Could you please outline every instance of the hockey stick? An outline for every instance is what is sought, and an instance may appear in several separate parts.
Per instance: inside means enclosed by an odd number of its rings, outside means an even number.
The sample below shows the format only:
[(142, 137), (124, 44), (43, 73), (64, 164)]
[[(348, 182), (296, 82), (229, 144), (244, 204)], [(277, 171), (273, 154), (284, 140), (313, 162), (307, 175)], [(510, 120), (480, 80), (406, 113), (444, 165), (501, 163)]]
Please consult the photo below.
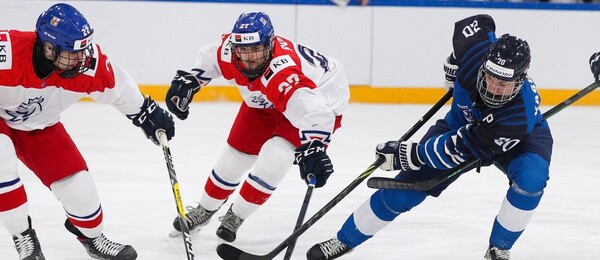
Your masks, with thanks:
[[(294, 231), (298, 229), (302, 224), (304, 220), (312, 194), (313, 191), (315, 187), (317, 180), (313, 174), (308, 174), (307, 178), (309, 183), (308, 182), (308, 187), (301, 207), (294, 230)], [(288, 260), (291, 259), (291, 256), (294, 250), (296, 242), (295, 238), (289, 245), (287, 248), (284, 258), (284, 260)]]
[[(329, 202), (289, 236), (274, 249), (265, 255), (256, 255), (245, 252), (229, 244), (220, 244), (217, 248), (217, 252), (220, 257), (225, 260), (246, 259), (272, 259), (287, 247), (329, 211), (334, 207), (354, 189), (380, 166), (385, 161), (384, 157), (378, 157), (366, 170), (357, 177), (345, 188)], [(434, 115), (452, 96), (452, 92), (450, 89), (426, 114), (401, 137), (399, 141), (403, 141), (408, 139)]]
[(178, 213), (178, 218), (180, 225), (183, 239), (188, 260), (194, 260), (195, 257), (192, 248), (192, 242), (188, 227), (185, 213), (181, 197), (174, 167), (172, 160), (172, 156), (168, 144), (168, 140), (166, 134), (162, 129), (156, 132), (164, 154), (165, 160), (171, 183), (173, 193), (175, 200)]
[[(474, 160), (468, 161), (461, 164), (456, 168), (450, 170), (448, 174), (442, 174), (430, 180), (417, 182), (413, 181), (398, 180), (393, 178), (377, 177), (370, 178), (367, 182), (367, 187), (378, 189), (394, 189), (418, 191), (424, 191), (429, 190), (449, 179), (457, 175), (464, 173), (468, 169), (480, 161), (481, 160), (475, 159)], [(599, 87), (598, 82), (594, 82), (585, 88), (565, 100), (544, 113), (542, 118), (547, 119), (580, 99), (592, 91)]]

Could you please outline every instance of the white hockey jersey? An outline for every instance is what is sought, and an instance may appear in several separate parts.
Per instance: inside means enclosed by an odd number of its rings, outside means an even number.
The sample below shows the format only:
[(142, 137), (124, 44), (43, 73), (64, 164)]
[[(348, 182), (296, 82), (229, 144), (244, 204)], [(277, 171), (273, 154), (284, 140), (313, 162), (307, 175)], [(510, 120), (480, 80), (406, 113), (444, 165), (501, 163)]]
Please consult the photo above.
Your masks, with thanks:
[(71, 79), (64, 79), (53, 73), (45, 79), (39, 79), (34, 70), (32, 61), (34, 45), (36, 38), (35, 32), (0, 31), (0, 116), (10, 128), (26, 131), (46, 128), (59, 122), (61, 113), (72, 104), (84, 97), (89, 97), (101, 103), (111, 104), (125, 115), (131, 115), (139, 113), (144, 99), (138, 88), (136, 81), (126, 72), (115, 64), (111, 64), (108, 59), (101, 51), (98, 45), (94, 45), (93, 67), (83, 74)]
[(199, 51), (195, 65), (192, 71), (200, 71), (197, 75), (202, 86), (206, 85), (213, 78), (223, 77), (237, 86), (244, 101), (249, 107), (261, 109), (278, 109), (300, 132), (301, 141), (306, 142), (314, 138), (327, 142), (334, 128), (335, 116), (341, 116), (349, 100), (349, 88), (346, 75), (343, 66), (339, 61), (321, 54), (307, 47), (293, 42), (281, 36), (276, 35), (274, 39), (273, 55), (269, 66), (261, 76), (251, 81), (240, 72), (232, 63), (231, 34), (224, 34), (220, 42), (202, 47)]

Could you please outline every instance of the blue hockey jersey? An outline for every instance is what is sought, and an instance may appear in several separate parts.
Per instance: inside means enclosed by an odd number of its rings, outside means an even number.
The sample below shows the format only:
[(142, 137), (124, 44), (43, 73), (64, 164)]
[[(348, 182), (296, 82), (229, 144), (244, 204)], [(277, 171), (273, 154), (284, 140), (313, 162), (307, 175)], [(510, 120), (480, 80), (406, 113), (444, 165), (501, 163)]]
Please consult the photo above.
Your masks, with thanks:
[(445, 115), (445, 122), (450, 131), (424, 140), (418, 149), (419, 156), (428, 166), (438, 169), (444, 169), (453, 168), (463, 162), (474, 158), (481, 159), (488, 159), (514, 148), (538, 127), (548, 128), (539, 107), (541, 99), (532, 80), (528, 77), (524, 82), (519, 94), (506, 104), (498, 108), (490, 108), (483, 104), (477, 89), (478, 76), (483, 58), (489, 48), (495, 41), (495, 23), (489, 15), (476, 15), (459, 21), (455, 25), (453, 40), (453, 54), (459, 66), (453, 92), (453, 100), (450, 111)]

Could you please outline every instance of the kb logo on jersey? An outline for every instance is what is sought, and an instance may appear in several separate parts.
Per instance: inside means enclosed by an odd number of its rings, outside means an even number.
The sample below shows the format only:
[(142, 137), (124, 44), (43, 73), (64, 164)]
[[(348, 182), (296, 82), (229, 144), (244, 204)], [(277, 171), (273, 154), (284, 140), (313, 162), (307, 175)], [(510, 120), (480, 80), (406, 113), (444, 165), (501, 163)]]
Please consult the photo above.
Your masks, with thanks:
[(276, 61), (272, 63), (275, 69), (277, 69), (277, 68), (286, 64), (289, 62), (286, 58), (282, 58), (282, 59)]

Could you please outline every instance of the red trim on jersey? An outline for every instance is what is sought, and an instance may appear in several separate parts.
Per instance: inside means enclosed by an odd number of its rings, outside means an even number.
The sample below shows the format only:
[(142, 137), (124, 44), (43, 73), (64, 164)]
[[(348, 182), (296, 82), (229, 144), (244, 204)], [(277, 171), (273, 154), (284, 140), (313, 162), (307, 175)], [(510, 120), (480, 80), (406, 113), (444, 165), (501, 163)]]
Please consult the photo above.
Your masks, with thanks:
[(223, 189), (215, 185), (211, 178), (208, 178), (208, 179), (205, 185), (205, 192), (212, 198), (220, 200), (223, 200), (227, 198), (235, 191), (235, 186), (234, 188), (229, 190)]
[(16, 189), (6, 193), (0, 194), (0, 212), (3, 212), (14, 209), (26, 203), (27, 201), (27, 197), (26, 192), (22, 183), (20, 187)]
[(34, 44), (36, 40), (36, 36), (35, 32), (24, 32), (12, 30), (9, 32), (11, 41), (13, 62), (12, 69), (8, 70), (0, 70), (0, 85), (5, 86), (21, 86), (25, 88), (40, 88), (53, 87), (81, 93), (90, 93), (98, 91), (101, 92), (115, 87), (114, 73), (111, 65), (106, 56), (102, 52), (99, 46), (96, 45), (94, 57), (97, 57), (94, 68), (95, 72), (94, 76), (83, 74), (71, 79), (64, 79), (57, 75), (57, 73), (53, 73), (44, 80), (38, 78), (34, 71), (32, 61)]
[(266, 201), (271, 195), (263, 192), (255, 188), (246, 181), (245, 181), (239, 193), (242, 198), (248, 202), (254, 204), (259, 205), (263, 205)]

